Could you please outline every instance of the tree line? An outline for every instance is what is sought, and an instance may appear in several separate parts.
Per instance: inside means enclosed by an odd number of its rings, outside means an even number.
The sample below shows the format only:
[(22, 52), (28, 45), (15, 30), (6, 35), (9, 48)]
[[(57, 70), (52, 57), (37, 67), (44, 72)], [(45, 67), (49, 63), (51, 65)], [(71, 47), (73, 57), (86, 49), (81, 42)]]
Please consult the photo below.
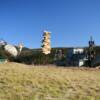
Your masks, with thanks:
[[(0, 46), (0, 58), (4, 58), (9, 60), (10, 61), (21, 63), (30, 64), (40, 65), (43, 64), (43, 65), (46, 64), (54, 64), (56, 60), (59, 60), (63, 62), (64, 61), (66, 61), (66, 57), (68, 48), (52, 48), (51, 53), (47, 55), (43, 54), (41, 50), (42, 49), (32, 49), (26, 48), (24, 47), (21, 53), (18, 57), (15, 58), (7, 55), (6, 54), (2, 48)], [(64, 55), (60, 58), (62, 59), (56, 59), (55, 61), (55, 57), (56, 51), (60, 51), (58, 50), (62, 50), (63, 54)], [(95, 49), (96, 55), (100, 55), (100, 46), (96, 46)]]

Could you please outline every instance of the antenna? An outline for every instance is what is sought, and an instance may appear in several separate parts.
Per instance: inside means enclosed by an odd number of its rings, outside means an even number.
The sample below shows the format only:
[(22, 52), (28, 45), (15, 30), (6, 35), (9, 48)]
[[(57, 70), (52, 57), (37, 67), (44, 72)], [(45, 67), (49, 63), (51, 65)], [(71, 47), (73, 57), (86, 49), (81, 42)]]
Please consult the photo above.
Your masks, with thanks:
[(90, 37), (90, 41), (93, 41), (93, 39), (91, 35)]

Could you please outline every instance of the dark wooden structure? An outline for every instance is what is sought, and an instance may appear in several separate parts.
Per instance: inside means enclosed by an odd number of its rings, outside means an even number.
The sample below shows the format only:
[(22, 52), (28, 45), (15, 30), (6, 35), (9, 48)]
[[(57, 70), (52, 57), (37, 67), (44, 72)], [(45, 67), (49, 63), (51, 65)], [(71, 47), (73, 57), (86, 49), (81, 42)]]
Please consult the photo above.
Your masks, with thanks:
[(95, 42), (93, 40), (92, 35), (90, 38), (89, 45), (87, 53), (88, 65), (89, 67), (93, 67), (94, 64), (93, 64), (95, 57)]

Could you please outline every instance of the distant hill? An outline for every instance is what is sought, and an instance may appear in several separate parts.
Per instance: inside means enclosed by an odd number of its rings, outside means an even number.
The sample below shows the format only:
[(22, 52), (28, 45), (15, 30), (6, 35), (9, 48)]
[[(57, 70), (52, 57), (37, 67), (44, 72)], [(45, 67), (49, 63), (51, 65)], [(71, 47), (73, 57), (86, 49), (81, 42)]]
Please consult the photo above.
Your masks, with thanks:
[[(49, 64), (47, 63), (52, 64), (54, 63), (54, 59), (56, 51), (58, 50), (62, 50), (63, 53), (66, 58), (67, 52), (67, 50), (70, 48), (64, 47), (60, 47), (52, 48), (51, 52), (52, 53), (46, 56), (43, 54), (40, 48), (34, 49), (32, 49), (25, 47), (22, 49), (21, 55), (20, 53), (20, 56), (19, 56), (15, 59), (12, 58), (12, 61), (23, 63), (30, 64)], [(100, 46), (96, 46), (95, 49), (96, 55), (100, 55)], [(0, 56), (2, 56), (6, 57), (6, 56), (2, 48), (0, 46)], [(82, 47), (86, 49), (88, 48), (86, 47)], [(71, 48), (73, 48), (72, 46)]]

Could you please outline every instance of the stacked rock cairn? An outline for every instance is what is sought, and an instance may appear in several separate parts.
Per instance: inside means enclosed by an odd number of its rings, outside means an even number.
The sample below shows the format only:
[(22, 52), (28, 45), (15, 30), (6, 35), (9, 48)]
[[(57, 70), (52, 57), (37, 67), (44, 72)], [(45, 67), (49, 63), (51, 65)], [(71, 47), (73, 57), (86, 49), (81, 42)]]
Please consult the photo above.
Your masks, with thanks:
[(46, 56), (47, 55), (51, 53), (51, 46), (50, 35), (51, 33), (47, 31), (44, 31), (43, 34), (42, 47), (42, 54), (43, 52)]

